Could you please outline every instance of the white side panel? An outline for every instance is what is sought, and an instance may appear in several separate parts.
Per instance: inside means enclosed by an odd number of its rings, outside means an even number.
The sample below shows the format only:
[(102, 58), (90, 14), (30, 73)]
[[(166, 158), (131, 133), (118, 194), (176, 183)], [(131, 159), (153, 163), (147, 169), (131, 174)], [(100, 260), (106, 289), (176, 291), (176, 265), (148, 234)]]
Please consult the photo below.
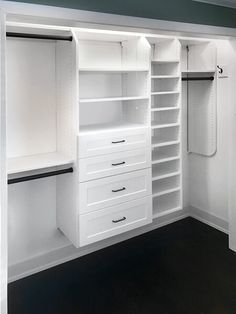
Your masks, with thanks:
[[(5, 87), (6, 89), (5, 80), (5, 19), (5, 15), (0, 8), (0, 137), (1, 135), (0, 142), (0, 314), (7, 314), (7, 244), (7, 228), (8, 224), (7, 219), (7, 186), (6, 163), (6, 98)], [(0, 7), (2, 2), (0, 1)]]
[(78, 106), (77, 91), (77, 77), (78, 73), (77, 68), (76, 57), (75, 40), (73, 40), (72, 43), (60, 41), (57, 41), (56, 46), (56, 80), (57, 102), (57, 150), (64, 155), (73, 160), (75, 160), (76, 150), (76, 121), (77, 123), (76, 107)]
[[(56, 224), (57, 226), (75, 246), (78, 246), (78, 219), (77, 219), (79, 192), (78, 186), (79, 182), (77, 168), (78, 170), (77, 151), (77, 139), (76, 135), (78, 134), (79, 126), (78, 90), (78, 43), (73, 33), (74, 38), (73, 37), (72, 46), (67, 43), (61, 47), (67, 54), (67, 58), (68, 66), (70, 66), (70, 71), (65, 69), (62, 71), (67, 73), (69, 81), (65, 83), (67, 88), (67, 94), (61, 92), (61, 99), (59, 100), (60, 114), (58, 118), (60, 124), (64, 125), (64, 132), (67, 130), (70, 134), (64, 133), (64, 138), (62, 134), (62, 139), (59, 139), (61, 149), (70, 152), (74, 159), (73, 170), (75, 171), (71, 174), (56, 177)], [(61, 54), (58, 61), (62, 70), (64, 61), (63, 54)], [(58, 79), (61, 84), (61, 88), (63, 88), (63, 80), (67, 80), (67, 76), (62, 78), (59, 75)], [(66, 118), (64, 122), (64, 114)], [(68, 48), (70, 53), (68, 55)], [(68, 99), (69, 103), (66, 103)], [(59, 130), (59, 136), (61, 133)]]

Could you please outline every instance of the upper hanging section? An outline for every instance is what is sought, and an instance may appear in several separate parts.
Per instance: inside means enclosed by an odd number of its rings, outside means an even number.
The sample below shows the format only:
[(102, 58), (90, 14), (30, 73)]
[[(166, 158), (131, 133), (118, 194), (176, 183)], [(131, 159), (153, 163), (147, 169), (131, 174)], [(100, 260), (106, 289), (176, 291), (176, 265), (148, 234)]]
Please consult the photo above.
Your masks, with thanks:
[(7, 154), (8, 174), (14, 174), (30, 171), (41, 171), (46, 168), (71, 165), (75, 161), (76, 153), (76, 112), (76, 91), (77, 87), (76, 54), (76, 48), (71, 31), (50, 29), (46, 27), (7, 26), (7, 62), (6, 66), (7, 78)]
[(216, 113), (217, 113), (216, 100), (216, 47), (214, 42), (201, 40), (191, 40), (188, 39), (180, 41), (182, 46), (181, 64), (182, 70), (182, 80), (184, 81), (182, 90), (183, 94), (183, 99), (186, 99), (187, 105), (188, 133), (187, 148), (188, 152), (199, 154), (207, 157), (214, 155), (217, 149), (217, 134)]

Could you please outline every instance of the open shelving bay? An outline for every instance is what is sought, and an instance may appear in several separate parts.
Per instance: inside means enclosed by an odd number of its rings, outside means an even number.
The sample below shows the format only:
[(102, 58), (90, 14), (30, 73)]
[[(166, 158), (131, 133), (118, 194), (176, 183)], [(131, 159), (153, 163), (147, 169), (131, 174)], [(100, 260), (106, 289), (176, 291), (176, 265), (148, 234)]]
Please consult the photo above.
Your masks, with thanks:
[(80, 123), (80, 134), (99, 131), (111, 131), (121, 127), (124, 128), (134, 128), (148, 126), (150, 121), (149, 114), (149, 60), (150, 48), (146, 39), (138, 36), (118, 35), (111, 36), (104, 34), (88, 34), (82, 32), (76, 34), (80, 48), (79, 61), (79, 83)]
[(157, 218), (176, 211), (182, 209), (182, 165), (181, 132), (181, 82), (180, 59), (180, 44), (174, 39), (170, 39), (160, 40), (149, 38), (149, 41), (152, 47), (151, 76), (150, 74), (151, 86), (151, 117), (152, 139), (152, 184), (153, 206), (153, 218)]

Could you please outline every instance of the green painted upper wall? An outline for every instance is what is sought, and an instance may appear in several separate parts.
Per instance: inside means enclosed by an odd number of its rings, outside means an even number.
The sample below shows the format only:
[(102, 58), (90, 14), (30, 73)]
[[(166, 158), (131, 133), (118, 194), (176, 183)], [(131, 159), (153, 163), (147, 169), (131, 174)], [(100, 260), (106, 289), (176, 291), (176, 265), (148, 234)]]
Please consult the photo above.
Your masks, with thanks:
[(25, 0), (23, 1), (15, 0), (15, 2), (22, 2), (46, 5), (70, 8), (84, 10), (132, 16), (174, 21), (221, 26), (236, 28), (236, 9), (234, 9), (202, 3), (195, 2), (191, 0)]

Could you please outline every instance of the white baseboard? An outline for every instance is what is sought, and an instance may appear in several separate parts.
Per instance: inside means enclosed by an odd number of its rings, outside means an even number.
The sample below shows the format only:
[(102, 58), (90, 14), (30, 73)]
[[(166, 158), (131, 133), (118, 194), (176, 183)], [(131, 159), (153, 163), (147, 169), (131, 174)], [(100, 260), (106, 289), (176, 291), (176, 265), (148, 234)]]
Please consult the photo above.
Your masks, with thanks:
[(172, 223), (190, 216), (190, 217), (194, 218), (223, 232), (228, 234), (228, 222), (218, 217), (203, 210), (191, 206), (180, 211), (155, 219), (152, 224), (131, 231), (103, 241), (77, 249), (73, 246), (69, 245), (59, 249), (54, 250), (45, 254), (37, 256), (22, 262), (9, 266), (8, 272), (9, 276), (8, 281), (11, 282), (50, 268), (93, 252), (115, 244), (129, 239), (153, 230)]
[(228, 222), (221, 218), (215, 215), (211, 214), (210, 213), (195, 207), (189, 206), (188, 211), (189, 209), (189, 216), (198, 220), (227, 234), (228, 234), (229, 230), (229, 227)]
[(154, 220), (152, 224), (131, 231), (91, 245), (77, 249), (71, 245), (52, 251), (42, 255), (36, 256), (32, 258), (22, 262), (9, 266), (8, 273), (8, 282), (12, 282), (14, 281), (28, 276), (47, 269), (88, 254), (101, 249), (115, 244), (153, 230), (159, 228), (163, 226), (185, 218), (189, 216), (187, 208), (182, 210), (162, 217)]

